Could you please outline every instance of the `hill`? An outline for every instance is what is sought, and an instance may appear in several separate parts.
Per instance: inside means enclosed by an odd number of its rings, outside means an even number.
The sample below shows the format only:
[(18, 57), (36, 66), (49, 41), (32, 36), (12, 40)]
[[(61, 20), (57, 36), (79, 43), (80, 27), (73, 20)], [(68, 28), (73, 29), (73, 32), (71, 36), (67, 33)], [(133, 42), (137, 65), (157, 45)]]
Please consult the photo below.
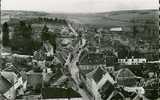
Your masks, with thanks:
[(90, 13), (86, 14), (82, 13), (73, 14), (61, 13), (48, 13), (44, 12), (26, 11), (17, 11), (9, 10), (6, 10), (2, 11), (2, 22), (9, 20), (11, 18), (20, 18), (25, 19), (25, 18), (42, 17), (48, 17), (52, 18), (56, 17), (61, 18), (65, 18), (76, 23), (82, 24), (86, 24), (100, 26), (106, 27), (107, 26), (127, 26), (131, 24), (127, 21), (130, 21), (132, 19), (140, 19), (138, 20), (145, 19), (153, 19), (158, 20), (158, 10), (137, 10), (115, 11), (111, 12), (95, 13)]

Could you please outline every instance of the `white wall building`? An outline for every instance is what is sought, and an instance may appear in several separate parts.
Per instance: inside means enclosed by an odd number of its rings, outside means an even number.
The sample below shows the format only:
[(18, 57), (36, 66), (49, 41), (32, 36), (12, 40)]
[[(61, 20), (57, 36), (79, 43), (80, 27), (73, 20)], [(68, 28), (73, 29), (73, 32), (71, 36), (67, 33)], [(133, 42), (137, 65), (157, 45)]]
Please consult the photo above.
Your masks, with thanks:
[(123, 31), (122, 27), (113, 27), (109, 29), (111, 30), (109, 31), (115, 32), (119, 32)]
[(133, 58), (120, 59), (118, 59), (118, 63), (126, 65), (138, 65), (139, 64), (146, 63), (148, 61), (144, 58), (137, 58), (131, 57)]

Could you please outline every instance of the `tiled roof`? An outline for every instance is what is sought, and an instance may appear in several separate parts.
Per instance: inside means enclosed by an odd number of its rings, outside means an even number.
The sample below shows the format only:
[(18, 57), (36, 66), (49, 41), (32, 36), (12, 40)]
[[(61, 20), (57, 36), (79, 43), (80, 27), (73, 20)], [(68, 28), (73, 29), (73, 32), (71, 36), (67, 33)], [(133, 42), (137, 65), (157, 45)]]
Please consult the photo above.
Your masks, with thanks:
[(71, 88), (67, 89), (61, 88), (44, 88), (43, 87), (42, 92), (43, 99), (47, 99), (60, 98), (80, 98), (81, 97), (79, 93), (78, 93), (72, 89)]
[(104, 74), (105, 75), (106, 72), (100, 67), (94, 72), (93, 77), (93, 78), (97, 84), (102, 78)]
[(9, 89), (12, 85), (9, 81), (2, 76), (0, 74), (0, 93), (2, 93), (2, 94), (9, 90)]
[(104, 74), (105, 76), (106, 71), (101, 67), (98, 67), (98, 68), (88, 74), (87, 76), (92, 77), (97, 84), (102, 78)]
[(1, 74), (4, 78), (8, 80), (11, 84), (14, 84), (18, 79), (17, 75), (13, 72), (10, 72), (2, 71)]
[(18, 70), (15, 66), (11, 65), (8, 65), (10, 66), (4, 69), (3, 70), (3, 71), (8, 72), (13, 72), (17, 75), (19, 76), (20, 74), (20, 70)]
[(100, 53), (89, 53), (87, 54), (83, 57), (80, 59), (80, 64), (83, 65), (96, 65), (105, 64), (105, 55)]
[(136, 86), (137, 79), (138, 79), (141, 77), (137, 77), (133, 72), (126, 68), (125, 69), (121, 69), (117, 72), (116, 76), (117, 82), (119, 85), (128, 86)]
[(101, 94), (103, 99), (106, 100), (107, 100), (107, 99), (112, 93), (115, 89), (113, 85), (112, 83), (111, 85), (111, 83), (107, 81), (103, 86), (102, 89), (99, 90), (100, 94)]
[(122, 78), (120, 77), (125, 78), (123, 77), (129, 78), (133, 78), (137, 76), (132, 72), (132, 71), (127, 68), (123, 68), (125, 69), (120, 69), (117, 73), (116, 79), (117, 78)]

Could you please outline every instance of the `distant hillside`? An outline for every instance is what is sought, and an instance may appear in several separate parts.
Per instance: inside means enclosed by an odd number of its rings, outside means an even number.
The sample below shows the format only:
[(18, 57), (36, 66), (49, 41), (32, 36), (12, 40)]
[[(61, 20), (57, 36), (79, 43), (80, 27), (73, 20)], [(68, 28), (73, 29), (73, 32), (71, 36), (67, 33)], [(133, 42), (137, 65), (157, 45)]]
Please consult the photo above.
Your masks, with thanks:
[(22, 19), (34, 17), (53, 17), (67, 18), (67, 19), (72, 21), (76, 23), (82, 24), (86, 24), (100, 26), (122, 26), (126, 25), (126, 26), (130, 25), (130, 23), (126, 22), (134, 18), (143, 19), (147, 19), (154, 18), (158, 20), (158, 10), (135, 10), (117, 11), (109, 12), (99, 13), (83, 14), (77, 13), (79, 14), (73, 14), (51, 13), (42, 12), (28, 11), (17, 11), (9, 10), (5, 10), (3, 11), (2, 12), (2, 22), (9, 20), (9, 18), (22, 18)]
[(2, 24), (3, 23), (7, 21), (12, 18), (23, 19), (35, 17), (41, 17), (39, 16), (44, 17), (49, 15), (49, 14), (44, 12), (40, 12), (28, 11), (22, 11), (8, 10), (2, 10), (2, 15), (1, 13), (2, 18), (1, 16), (2, 20)]
[(69, 19), (73, 21), (78, 23), (85, 24), (100, 26), (128, 26), (131, 24), (127, 21), (130, 21), (132, 19), (140, 19), (138, 20), (144, 19), (142, 20), (147, 19), (153, 19), (153, 18), (157, 20), (158, 20), (158, 10), (130, 10), (128, 11), (116, 11), (103, 13), (89, 14), (82, 14), (70, 16), (69, 15)]

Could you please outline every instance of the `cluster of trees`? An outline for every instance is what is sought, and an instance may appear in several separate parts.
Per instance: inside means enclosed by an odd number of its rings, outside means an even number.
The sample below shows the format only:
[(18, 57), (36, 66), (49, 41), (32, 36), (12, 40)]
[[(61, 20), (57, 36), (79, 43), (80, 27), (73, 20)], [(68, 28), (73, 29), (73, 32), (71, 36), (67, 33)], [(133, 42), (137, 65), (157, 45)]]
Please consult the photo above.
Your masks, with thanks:
[(33, 40), (32, 36), (33, 34), (33, 30), (31, 25), (30, 24), (26, 24), (24, 21), (20, 21), (14, 28), (13, 36), (11, 40), (11, 44), (10, 45), (12, 50), (18, 52), (18, 53), (27, 54), (32, 54), (34, 50), (38, 49), (40, 45), (41, 44), (37, 41)]
[(34, 30), (31, 25), (32, 24), (26, 24), (26, 22), (24, 21), (19, 21), (19, 23), (18, 23), (13, 27), (14, 29), (13, 33), (11, 34), (13, 34), (11, 39), (10, 40), (9, 32), (10, 32), (8, 23), (6, 22), (4, 23), (2, 27), (3, 35), (2, 39), (3, 39), (2, 43), (4, 47), (11, 47), (12, 51), (18, 53), (23, 54), (27, 54), (32, 55), (34, 51), (38, 49), (42, 46), (42, 42), (45, 41), (49, 41), (53, 46), (55, 51), (56, 49), (56, 35), (49, 31), (49, 28), (45, 25), (42, 30), (41, 33), (41, 40), (36, 40), (33, 38)]
[(129, 22), (132, 24), (132, 31), (133, 35), (131, 36), (135, 37), (133, 38), (140, 37), (144, 39), (152, 39), (158, 36), (158, 23), (157, 22), (159, 21), (154, 18), (151, 19), (133, 19)]
[(44, 22), (55, 23), (59, 23), (66, 24), (68, 22), (64, 19), (54, 18), (55, 19), (51, 18), (44, 18), (46, 17), (42, 18), (44, 17), (39, 17), (38, 20), (40, 22)]
[(2, 40), (2, 45), (6, 47), (9, 46), (10, 42), (9, 37), (9, 27), (7, 22), (5, 22), (2, 27), (2, 30), (3, 34), (2, 38), (3, 42)]
[(67, 22), (65, 19), (53, 18), (41, 17), (37, 17), (39, 18), (35, 18), (27, 19), (26, 22), (31, 24), (34, 23), (44, 23), (57, 24), (65, 24), (66, 26)]

